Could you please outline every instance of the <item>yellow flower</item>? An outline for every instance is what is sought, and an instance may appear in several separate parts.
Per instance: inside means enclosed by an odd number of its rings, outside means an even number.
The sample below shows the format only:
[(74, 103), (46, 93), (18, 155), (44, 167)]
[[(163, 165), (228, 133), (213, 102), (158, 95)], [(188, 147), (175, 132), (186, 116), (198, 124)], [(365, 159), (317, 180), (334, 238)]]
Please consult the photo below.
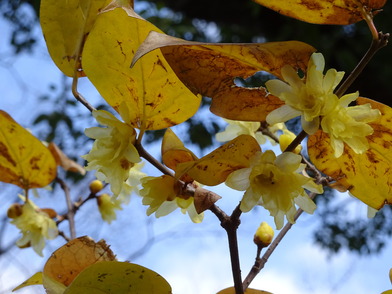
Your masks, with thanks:
[(323, 131), (329, 134), (331, 141), (331, 145), (334, 150), (335, 157), (339, 157), (343, 154), (344, 148), (344, 143), (346, 143), (355, 153), (360, 154), (364, 153), (369, 147), (368, 141), (366, 136), (373, 134), (373, 128), (366, 123), (376, 120), (380, 115), (379, 110), (371, 108), (370, 104), (348, 107), (348, 104), (357, 98), (357, 96), (344, 95), (339, 101), (334, 110), (329, 113), (322, 118), (321, 125)]
[[(282, 131), (284, 132), (283, 133), (280, 137), (279, 135), (279, 143), (281, 151), (284, 152), (284, 151), (291, 143), (296, 137), (296, 135), (292, 132), (286, 129)], [(303, 146), (299, 145), (295, 148), (294, 153), (299, 154), (301, 151)]]
[(30, 246), (34, 249), (35, 252), (41, 256), (43, 256), (42, 251), (45, 246), (45, 239), (53, 239), (57, 237), (58, 233), (58, 229), (55, 222), (44, 212), (40, 211), (34, 204), (32, 201), (28, 200), (21, 208), (23, 209), (14, 216), (11, 222), (13, 224), (20, 230), (22, 234), (22, 238), (16, 242), (17, 246), (22, 248)]
[(102, 219), (110, 224), (112, 221), (116, 219), (116, 214), (115, 210), (122, 210), (121, 203), (121, 202), (116, 199), (111, 199), (111, 197), (107, 194), (102, 194), (96, 198), (100, 214), (101, 214)]
[(86, 135), (96, 140), (89, 154), (82, 156), (89, 162), (85, 170), (97, 170), (96, 176), (100, 180), (110, 183), (112, 191), (114, 195), (119, 195), (125, 182), (129, 176), (129, 171), (135, 164), (141, 160), (134, 145), (136, 137), (136, 132), (132, 127), (120, 121), (113, 115), (106, 111), (100, 110), (93, 112), (93, 115), (100, 124), (108, 127), (105, 128), (97, 127), (90, 128), (85, 130)]
[[(259, 130), (261, 123), (259, 122), (254, 122), (236, 121), (232, 120), (224, 119), (228, 124), (225, 130), (216, 134), (216, 140), (220, 142), (227, 142), (243, 134), (249, 135), (255, 138), (260, 145), (266, 144), (266, 139), (269, 139), (272, 144), (276, 144), (276, 142), (269, 137), (264, 135)], [(275, 133), (287, 129), (283, 123), (279, 123), (268, 127), (271, 133)]]
[(140, 163), (136, 163), (130, 170), (128, 179), (124, 182), (123, 187), (121, 192), (117, 197), (117, 198), (121, 203), (128, 204), (130, 200), (130, 196), (132, 192), (137, 193), (135, 194), (140, 195), (140, 189), (141, 179), (147, 176), (147, 175), (140, 170), (144, 167), (144, 162)]
[(277, 157), (270, 149), (265, 152), (256, 154), (249, 168), (245, 168), (235, 171), (228, 176), (226, 183), (231, 188), (242, 191), (246, 190), (241, 203), (240, 207), (243, 212), (249, 212), (257, 203), (267, 209), (274, 218), (277, 229), (280, 229), (283, 225), (283, 219), (285, 215), (289, 222), (294, 223), (294, 216), (296, 212), (295, 203), (308, 213), (313, 213), (316, 207), (314, 203), (308, 196), (304, 188), (312, 192), (322, 193), (322, 186), (314, 183), (312, 179), (300, 174), (306, 165), (301, 164), (301, 156), (290, 152), (285, 152)]
[(323, 74), (325, 63), (323, 56), (319, 53), (314, 53), (310, 58), (306, 75), (306, 79), (301, 79), (295, 70), (290, 66), (284, 66), (281, 71), (283, 78), (288, 84), (279, 80), (271, 80), (265, 83), (269, 92), (284, 101), (285, 105), (271, 112), (266, 119), (269, 124), (284, 122), (300, 115), (303, 129), (309, 134), (313, 134), (318, 130), (320, 123), (320, 117), (331, 111), (338, 102), (338, 98), (333, 92), (336, 87), (343, 78), (344, 72), (338, 72), (334, 69), (329, 69), (325, 75)]
[(183, 214), (187, 212), (192, 221), (199, 224), (203, 219), (203, 213), (197, 214), (194, 204), (194, 199), (191, 197), (177, 194), (177, 188), (176, 190), (177, 180), (169, 175), (164, 175), (160, 177), (146, 177), (141, 179), (141, 182), (144, 188), (139, 192), (143, 198), (142, 203), (149, 206), (147, 210), (147, 215), (150, 215), (155, 212), (156, 218), (167, 215), (180, 207)]

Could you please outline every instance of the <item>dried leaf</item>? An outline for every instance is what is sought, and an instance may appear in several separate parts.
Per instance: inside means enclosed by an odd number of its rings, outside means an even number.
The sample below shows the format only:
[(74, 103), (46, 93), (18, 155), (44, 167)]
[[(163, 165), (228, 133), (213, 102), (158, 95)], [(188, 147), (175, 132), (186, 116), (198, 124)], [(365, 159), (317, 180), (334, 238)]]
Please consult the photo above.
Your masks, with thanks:
[(363, 154), (356, 154), (351, 149), (346, 146), (343, 155), (338, 158), (334, 158), (334, 152), (331, 147), (329, 136), (321, 131), (309, 137), (308, 144), (308, 150), (310, 158), (313, 163), (320, 171), (333, 178), (337, 181), (339, 189), (346, 188), (354, 196), (373, 208), (378, 209), (382, 208), (385, 204), (392, 204), (392, 117), (392, 109), (388, 106), (369, 99), (359, 98), (356, 103), (361, 104), (370, 103), (373, 109), (379, 109), (382, 115), (378, 120), (368, 124), (373, 127), (374, 133), (366, 138), (368, 138), (370, 148)]
[(46, 146), (29, 132), (12, 119), (6, 112), (0, 110), (0, 181), (16, 185), (24, 189), (37, 188), (43, 187), (49, 184), (56, 176), (56, 163), (54, 158)]
[(70, 0), (66, 1), (48, 0), (42, 0), (40, 8), (40, 21), (42, 29), (49, 52), (53, 60), (59, 69), (67, 76), (73, 77), (75, 73), (79, 76), (83, 76), (82, 69), (80, 63), (80, 57), (82, 53), (85, 40), (91, 30), (101, 8), (105, 7), (110, 1), (108, 0)]
[(142, 266), (125, 262), (107, 261), (103, 261), (90, 266), (80, 273), (64, 293), (65, 294), (105, 293), (119, 293), (136, 294), (140, 293), (159, 294), (171, 294), (171, 288), (167, 281), (162, 276), (151, 270)]
[(69, 171), (79, 173), (83, 176), (86, 172), (85, 169), (80, 165), (66, 156), (62, 151), (55, 143), (51, 142), (48, 147), (48, 148), (54, 157), (58, 166), (59, 164), (65, 171)]
[(193, 42), (187, 41), (152, 31), (144, 42), (139, 48), (132, 63), (133, 67), (137, 65), (136, 61), (144, 55), (151, 52), (138, 62), (156, 54), (154, 50), (159, 48), (174, 71), (184, 84), (194, 93), (212, 98), (211, 111), (215, 114), (230, 119), (248, 121), (264, 121), (267, 114), (284, 104), (279, 98), (268, 94), (264, 88), (247, 88), (239, 87), (234, 84), (234, 79), (238, 77), (247, 78), (260, 71), (266, 71), (276, 76), (281, 77), (280, 69), (287, 64), (295, 68), (305, 71), (310, 56), (315, 50), (312, 46), (296, 41), (266, 43), (262, 44), (230, 44)]
[(115, 260), (115, 256), (113, 253), (103, 240), (97, 242), (86, 236), (69, 241), (68, 243), (61, 247), (53, 253), (46, 263), (43, 271), (44, 277), (44, 287), (45, 285), (45, 278), (48, 278), (65, 286), (70, 285), (75, 278), (82, 271), (89, 266), (98, 262)]
[(344, 0), (346, 1), (338, 0), (308, 0), (304, 1), (290, 0), (276, 0), (272, 1), (268, 0), (252, 0), (257, 3), (276, 11), (281, 14), (307, 22), (317, 24), (326, 24), (345, 25), (355, 23), (364, 19), (362, 12), (363, 7), (368, 10), (377, 10), (385, 6), (386, 0)]
[(222, 197), (208, 190), (204, 189), (200, 187), (197, 187), (194, 194), (194, 202), (195, 208), (197, 213), (200, 214), (211, 207), (217, 201), (222, 198)]
[(225, 144), (212, 152), (196, 161), (182, 163), (178, 164), (176, 171), (176, 176), (180, 176), (186, 174), (198, 182), (211, 186), (217, 185), (225, 181), (228, 175), (235, 170), (249, 166), (250, 160), (255, 153), (261, 151), (260, 147), (256, 139), (248, 135), (242, 135)]
[(122, 118), (136, 128), (152, 130), (166, 128), (181, 123), (189, 118), (197, 111), (201, 100), (185, 87), (175, 74), (160, 52), (151, 55), (132, 68), (130, 66), (134, 53), (151, 30), (160, 31), (155, 26), (135, 14), (130, 8), (126, 9), (117, 8), (100, 15), (95, 24), (94, 28), (90, 33), (84, 48), (83, 67), (85, 73), (107, 102), (117, 111), (122, 112)]

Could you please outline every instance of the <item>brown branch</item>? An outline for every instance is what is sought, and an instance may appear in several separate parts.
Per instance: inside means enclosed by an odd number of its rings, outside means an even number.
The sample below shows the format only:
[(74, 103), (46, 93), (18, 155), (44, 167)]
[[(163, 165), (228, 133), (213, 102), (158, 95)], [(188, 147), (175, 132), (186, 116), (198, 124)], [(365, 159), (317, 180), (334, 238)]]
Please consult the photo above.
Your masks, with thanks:
[(69, 188), (65, 182), (61, 179), (57, 177), (56, 180), (60, 185), (64, 192), (66, 200), (67, 208), (67, 218), (69, 222), (69, 227), (71, 239), (75, 239), (76, 237), (75, 222), (74, 217), (74, 213), (75, 215), (73, 204), (70, 196), (70, 192)]
[(96, 110), (78, 91), (77, 88), (78, 81), (78, 77), (75, 76), (73, 79), (72, 84), (72, 93), (76, 99), (77, 100), (81, 103), (91, 112), (95, 110)]
[(159, 170), (164, 174), (174, 177), (174, 175), (169, 169), (156, 159), (144, 149), (141, 143), (137, 142), (136, 142), (135, 146), (140, 156), (144, 158)]

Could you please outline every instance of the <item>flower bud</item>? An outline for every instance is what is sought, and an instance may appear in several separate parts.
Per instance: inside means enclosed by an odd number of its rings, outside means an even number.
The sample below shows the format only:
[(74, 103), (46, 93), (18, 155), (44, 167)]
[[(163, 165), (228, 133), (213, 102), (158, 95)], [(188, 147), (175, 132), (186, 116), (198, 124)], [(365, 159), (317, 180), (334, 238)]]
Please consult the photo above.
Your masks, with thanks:
[(255, 235), (254, 236), (254, 243), (257, 245), (262, 247), (262, 248), (266, 247), (271, 243), (274, 236), (274, 231), (271, 226), (269, 226), (266, 222), (262, 222), (256, 231)]
[(104, 186), (102, 182), (99, 180), (95, 180), (91, 182), (89, 186), (91, 193), (95, 194), (102, 190)]
[(45, 213), (51, 218), (55, 218), (57, 216), (57, 212), (53, 209), (49, 208), (43, 208), (39, 209), (40, 211)]
[[(293, 133), (289, 131), (284, 131), (284, 132), (279, 138), (279, 142), (281, 151), (283, 152), (292, 142), (296, 137), (297, 136)], [(298, 145), (293, 152), (297, 154), (301, 153), (302, 147), (301, 145)]]
[(8, 217), (13, 219), (18, 217), (22, 215), (23, 211), (23, 207), (22, 205), (17, 203), (13, 203), (8, 209), (7, 211), (7, 215)]

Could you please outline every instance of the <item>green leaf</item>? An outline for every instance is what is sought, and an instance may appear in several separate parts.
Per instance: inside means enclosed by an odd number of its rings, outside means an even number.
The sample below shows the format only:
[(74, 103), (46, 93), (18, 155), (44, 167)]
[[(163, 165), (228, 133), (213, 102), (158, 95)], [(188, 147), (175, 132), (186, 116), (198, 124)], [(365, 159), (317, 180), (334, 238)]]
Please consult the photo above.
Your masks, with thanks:
[(143, 293), (154, 294), (172, 294), (170, 286), (164, 278), (155, 272), (142, 266), (125, 262), (109, 261), (103, 261), (90, 266), (80, 273), (64, 293), (65, 294), (106, 293), (137, 294)]

